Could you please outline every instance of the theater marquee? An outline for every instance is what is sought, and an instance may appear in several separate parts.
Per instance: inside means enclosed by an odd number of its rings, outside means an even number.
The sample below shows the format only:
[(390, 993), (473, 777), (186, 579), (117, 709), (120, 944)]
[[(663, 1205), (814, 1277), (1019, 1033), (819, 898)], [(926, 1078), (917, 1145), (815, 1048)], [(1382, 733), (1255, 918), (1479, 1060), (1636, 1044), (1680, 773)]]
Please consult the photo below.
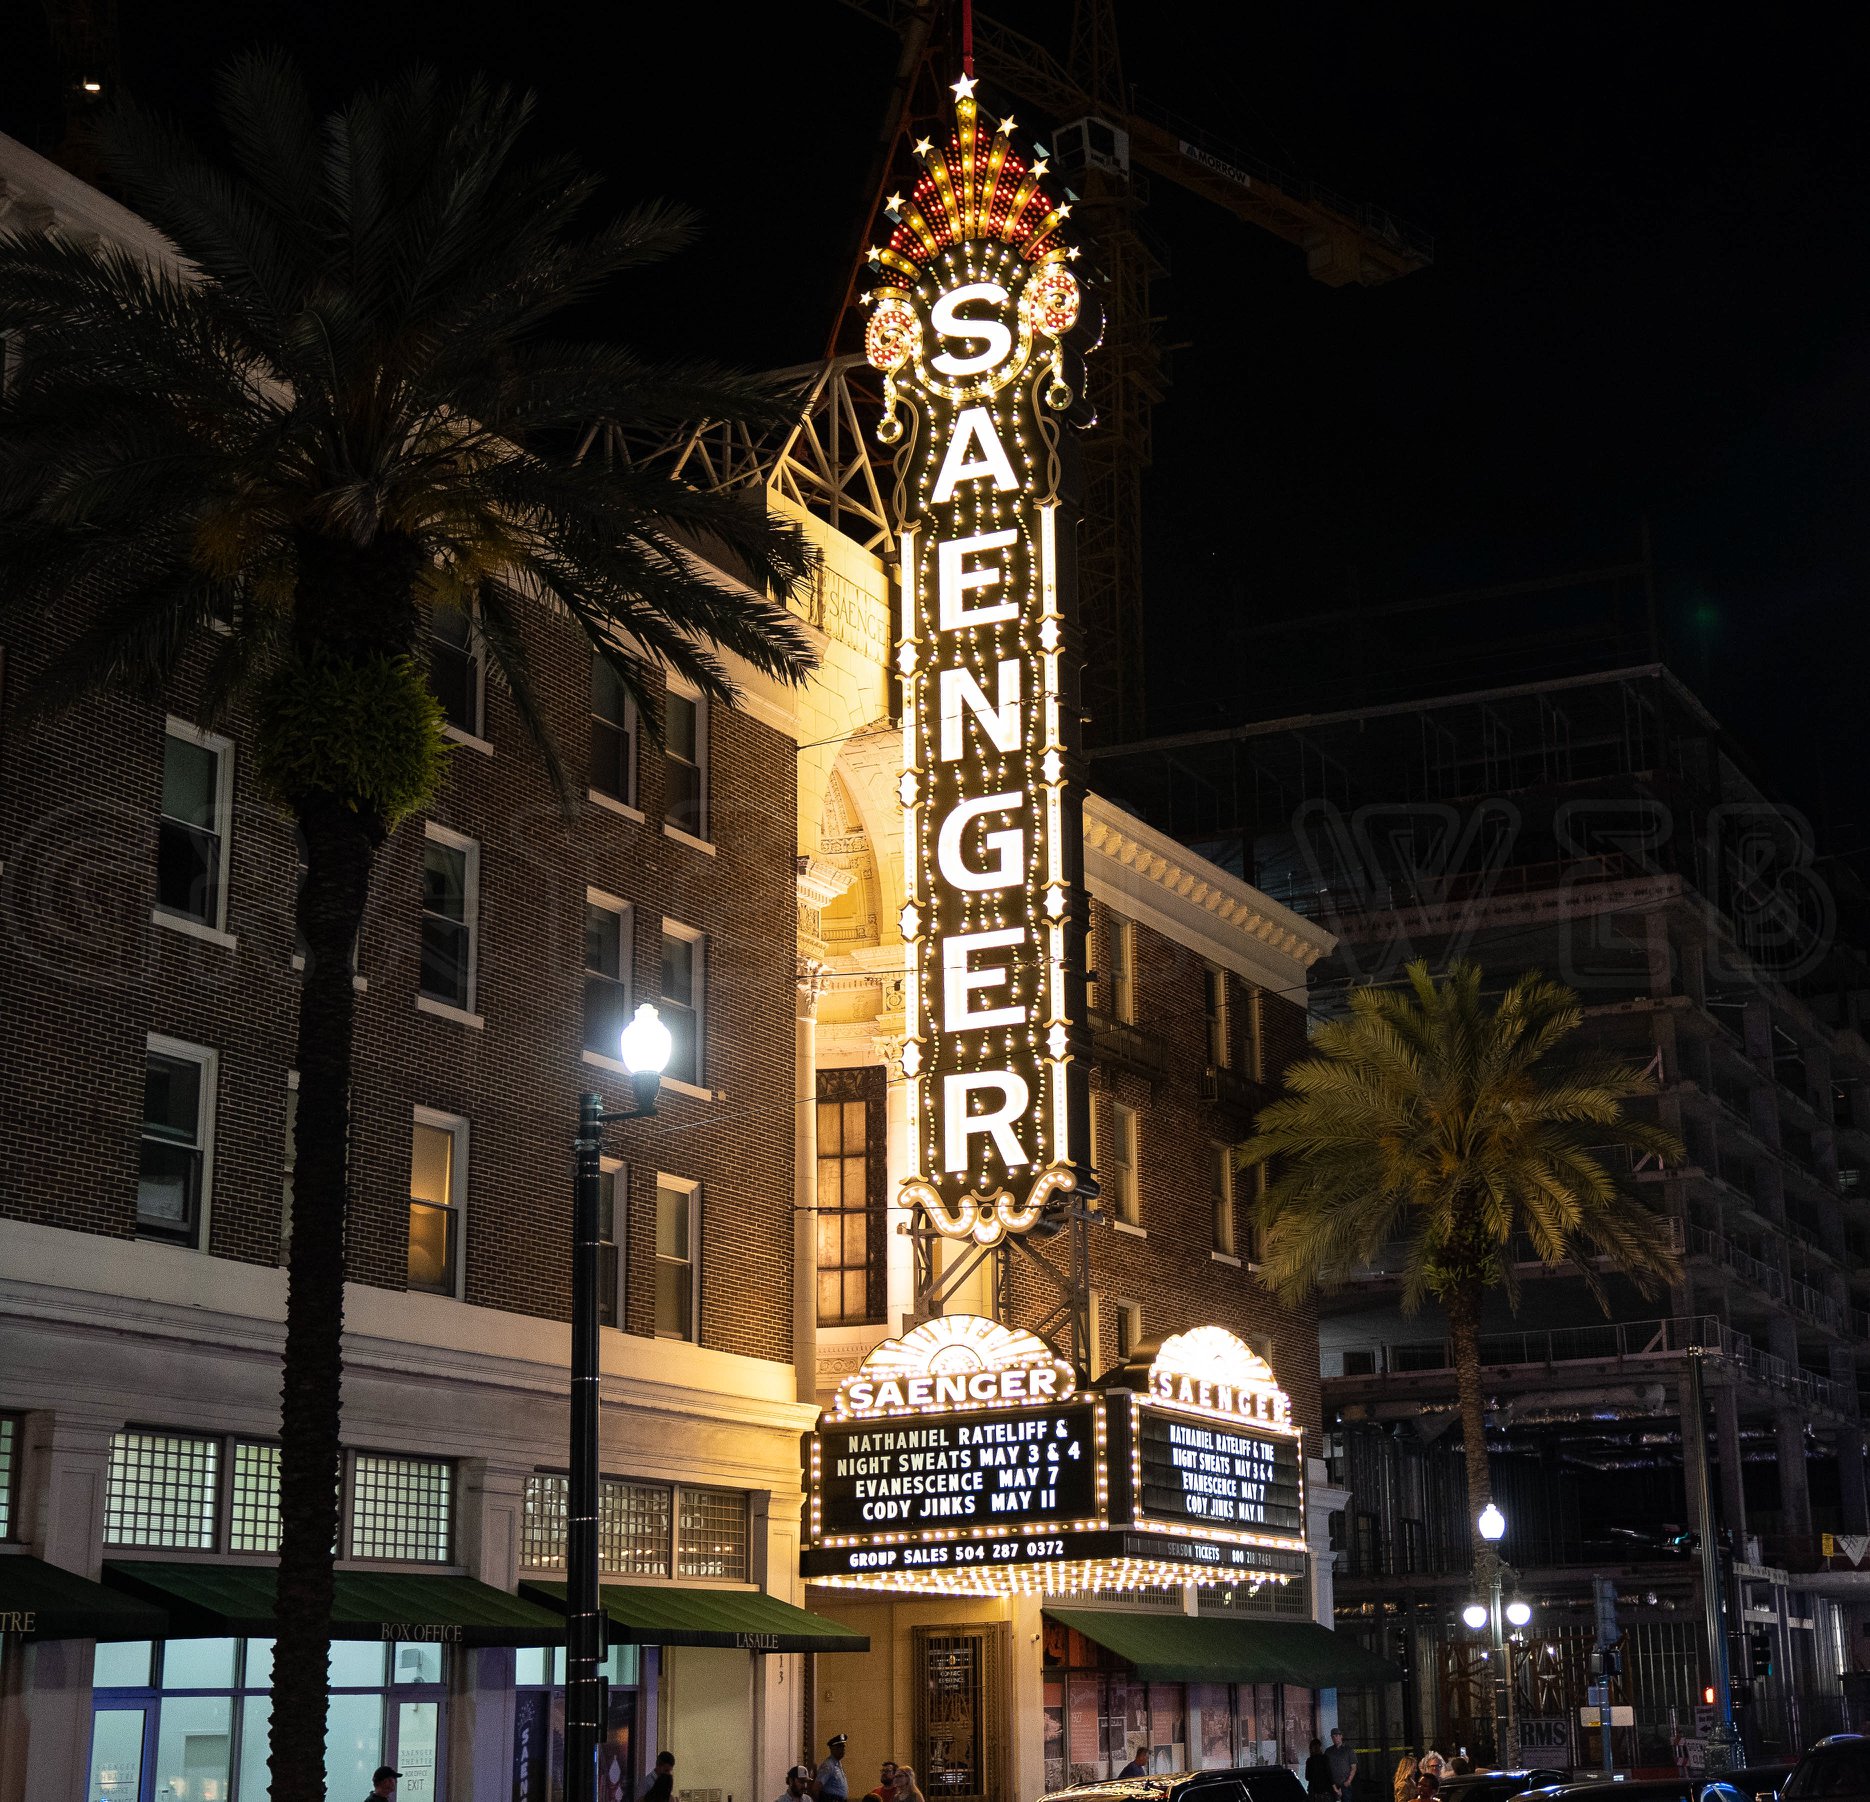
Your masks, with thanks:
[(1306, 1548), (1301, 1448), (1286, 1399), (1265, 1363), (1234, 1335), (1210, 1326), (1166, 1340), (1152, 1361), (1113, 1372), (1093, 1389), (1079, 1391), (1069, 1366), (1035, 1335), (972, 1316), (944, 1316), (878, 1346), (842, 1384), (811, 1442), (804, 1574), (815, 1582), (886, 1590), (978, 1594), (1171, 1584), (1283, 1583), (1304, 1574)]
[(968, 77), (956, 83), (956, 130), (947, 145), (918, 144), (921, 169), (908, 197), (892, 196), (890, 240), (873, 251), (865, 352), (884, 377), (887, 404), (878, 436), (895, 446), (903, 608), (897, 661), (903, 684), (906, 901), (899, 919), (908, 962), (904, 1074), (911, 1079), (916, 1170), (903, 1196), (941, 1234), (989, 1246), (1039, 1225), (1052, 1199), (1076, 1187), (1084, 1102), (1072, 1051), (1083, 981), (1071, 975), (1083, 926), (1075, 685), (1065, 679), (1074, 614), (1063, 414), (1075, 404), (1065, 344), (1080, 320), (1080, 294), (1060, 228), (1072, 209), (1045, 191), (1043, 157), (1029, 162), (1014, 149), (1013, 121), (981, 118)]

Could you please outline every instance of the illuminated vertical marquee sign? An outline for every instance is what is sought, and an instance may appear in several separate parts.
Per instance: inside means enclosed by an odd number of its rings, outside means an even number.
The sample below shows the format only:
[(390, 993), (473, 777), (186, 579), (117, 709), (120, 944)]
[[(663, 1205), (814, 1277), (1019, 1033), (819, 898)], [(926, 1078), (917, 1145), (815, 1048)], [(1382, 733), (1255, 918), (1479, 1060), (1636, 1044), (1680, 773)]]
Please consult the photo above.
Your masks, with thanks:
[(920, 172), (908, 197), (892, 196), (890, 242), (874, 250), (866, 354), (885, 376), (886, 408), (878, 436), (897, 447), (902, 609), (898, 656), (903, 688), (906, 901), (900, 921), (908, 959), (904, 1072), (911, 1080), (919, 1173), (903, 1191), (940, 1233), (989, 1245), (1040, 1224), (1050, 1198), (1075, 1187), (1082, 1077), (1073, 1067), (1074, 998), (1067, 947), (1083, 929), (1075, 725), (1064, 666), (1073, 619), (1062, 416), (1074, 403), (1064, 342), (1079, 321), (1080, 294), (1059, 229), (1071, 209), (1046, 193), (1044, 158), (1027, 163), (1014, 149), (1012, 118), (988, 125), (966, 77), (956, 84), (956, 130), (946, 146), (919, 143)]

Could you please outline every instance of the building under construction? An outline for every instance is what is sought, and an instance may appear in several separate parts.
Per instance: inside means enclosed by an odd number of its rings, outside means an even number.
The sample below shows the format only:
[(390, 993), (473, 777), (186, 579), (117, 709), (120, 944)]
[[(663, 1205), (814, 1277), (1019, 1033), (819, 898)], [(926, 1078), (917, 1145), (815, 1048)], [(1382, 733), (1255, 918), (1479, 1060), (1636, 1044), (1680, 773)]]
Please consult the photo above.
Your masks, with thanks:
[[(1623, 1642), (1611, 1700), (1631, 1712), (1614, 1746), (1619, 1762), (1666, 1763), (1672, 1734), (1694, 1740), (1719, 1669), (1704, 1609), (1705, 1573), (1719, 1570), (1737, 1717), (1751, 1754), (1794, 1750), (1866, 1713), (1848, 1674), (1870, 1648), (1870, 1570), (1861, 1389), (1870, 1348), (1870, 979), (1860, 890), (1816, 858), (1803, 820), (1763, 792), (1718, 724), (1666, 667), (1655, 665), (1152, 741), (1099, 756), (1096, 784), (1337, 936), (1338, 952), (1313, 973), (1312, 1006), (1329, 1012), (1355, 983), (1394, 981), (1409, 958), (1477, 960), (1494, 989), (1535, 968), (1580, 991), (1590, 1039), (1657, 1078), (1651, 1110), (1687, 1147), (1684, 1163), (1623, 1165), (1682, 1255), (1681, 1285), (1648, 1297), (1606, 1274), (1607, 1315), (1574, 1267), (1545, 1271), (1525, 1248), (1517, 1313), (1499, 1295), (1482, 1325), (1494, 1490), (1509, 1521), (1502, 1551), (1532, 1616), (1510, 1658), (1521, 1748), (1533, 1763), (1595, 1760), (1596, 1736), (1579, 1725), (1598, 1641), (1593, 1578), (1612, 1579)], [(1397, 1272), (1380, 1259), (1321, 1302), (1321, 1354), (1333, 1475), (1353, 1497), (1338, 1523), (1337, 1617), (1406, 1661), (1408, 1676), (1355, 1725), (1360, 1744), (1489, 1744), (1490, 1636), (1460, 1623), (1472, 1580), (1453, 1376), (1440, 1314), (1403, 1312)], [(1685, 1402), (1692, 1352), (1706, 1379), (1704, 1431)], [(1696, 1535), (1701, 1471), (1710, 1473), (1713, 1550)]]

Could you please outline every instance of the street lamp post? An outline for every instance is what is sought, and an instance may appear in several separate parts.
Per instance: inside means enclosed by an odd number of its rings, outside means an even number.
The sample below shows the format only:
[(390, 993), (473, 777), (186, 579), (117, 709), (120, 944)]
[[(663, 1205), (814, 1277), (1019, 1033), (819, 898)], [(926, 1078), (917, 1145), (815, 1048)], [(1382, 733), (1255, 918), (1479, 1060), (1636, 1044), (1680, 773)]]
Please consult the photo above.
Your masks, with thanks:
[(1482, 1543), (1489, 1597), (1486, 1607), (1486, 1622), (1491, 1632), (1493, 1748), (1498, 1768), (1511, 1768), (1517, 1757), (1515, 1710), (1502, 1609), (1502, 1563), (1498, 1546), (1508, 1526), (1503, 1512), (1490, 1500), (1475, 1522)]
[(567, 1536), (567, 1671), (563, 1785), (565, 1802), (595, 1802), (597, 1757), (604, 1733), (604, 1686), (599, 1672), (605, 1653), (601, 1595), (598, 1521), (600, 1492), (599, 1321), (601, 1148), (603, 1126), (655, 1115), (661, 1074), (672, 1051), (672, 1038), (653, 1005), (643, 1004), (620, 1034), (621, 1059), (633, 1079), (634, 1107), (606, 1113), (597, 1093), (581, 1095), (575, 1149), (572, 1278), (570, 1424)]

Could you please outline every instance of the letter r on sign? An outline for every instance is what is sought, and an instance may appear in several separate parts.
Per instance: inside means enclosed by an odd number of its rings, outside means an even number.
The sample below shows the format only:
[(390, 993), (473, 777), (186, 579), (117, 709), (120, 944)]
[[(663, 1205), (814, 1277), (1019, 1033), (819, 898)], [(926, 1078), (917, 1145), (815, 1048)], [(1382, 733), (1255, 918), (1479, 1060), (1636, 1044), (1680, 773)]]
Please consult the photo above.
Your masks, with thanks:
[[(947, 1174), (966, 1172), (969, 1163), (968, 1148), (971, 1138), (984, 1135), (990, 1138), (999, 1158), (1010, 1168), (1021, 1167), (1031, 1161), (1011, 1125), (1025, 1113), (1031, 1096), (1026, 1080), (1013, 1071), (999, 1071), (973, 1074), (948, 1074), (944, 1079), (944, 1167)], [(976, 1092), (998, 1092), (1000, 1105), (970, 1116), (968, 1110), (969, 1097)]]

